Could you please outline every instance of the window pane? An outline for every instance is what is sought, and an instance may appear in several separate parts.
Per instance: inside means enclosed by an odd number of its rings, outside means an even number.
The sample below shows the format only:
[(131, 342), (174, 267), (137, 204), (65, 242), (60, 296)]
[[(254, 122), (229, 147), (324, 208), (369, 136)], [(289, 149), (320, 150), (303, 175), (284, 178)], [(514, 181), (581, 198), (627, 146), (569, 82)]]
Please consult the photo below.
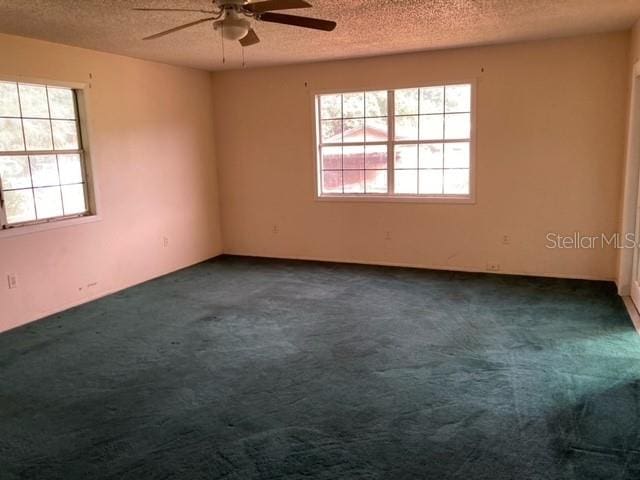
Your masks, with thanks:
[(323, 174), (322, 191), (325, 193), (342, 193), (342, 171), (324, 171)]
[(387, 152), (387, 145), (369, 145), (365, 147), (365, 169), (388, 169)]
[(366, 193), (387, 193), (387, 170), (369, 170), (365, 172), (366, 180)]
[(453, 169), (451, 170), (444, 170), (444, 194), (452, 194), (469, 195), (469, 169)]
[(46, 87), (42, 86), (20, 84), (19, 86), (20, 102), (22, 110), (22, 117), (49, 118), (49, 113)]
[(320, 101), (321, 119), (337, 119), (342, 117), (342, 95), (324, 95), (320, 97)]
[(373, 117), (388, 116), (387, 91), (376, 91), (374, 92), (365, 92), (366, 112), (366, 117)]
[(60, 119), (76, 119), (73, 91), (69, 89), (48, 87), (48, 96), (51, 118)]
[(428, 168), (443, 168), (443, 144), (426, 144), (420, 146), (419, 151), (419, 165), (421, 169)]
[(386, 141), (388, 137), (388, 120), (385, 116), (384, 118), (366, 118), (365, 141), (370, 142)]
[(463, 114), (447, 114), (445, 120), (445, 139), (466, 139), (470, 138), (470, 114), (467, 113)]
[(343, 142), (364, 142), (364, 119), (345, 119), (344, 123)]
[(20, 117), (20, 110), (19, 106), (17, 84), (15, 83), (0, 82), (0, 116), (13, 117)]
[(422, 115), (420, 118), (420, 139), (425, 140), (441, 140), (443, 137), (443, 115)]
[(78, 149), (79, 145), (75, 121), (57, 120), (52, 121), (54, 145), (56, 150), (71, 150)]
[(77, 185), (72, 185), (62, 186), (62, 193), (64, 209), (64, 215), (70, 215), (82, 213), (87, 211), (84, 190), (84, 184), (79, 184)]
[(365, 101), (364, 92), (359, 92), (357, 93), (353, 93), (343, 94), (343, 118), (359, 118), (364, 117)]
[(444, 112), (444, 87), (429, 87), (420, 89), (420, 114), (436, 114)]
[(0, 157), (0, 173), (1, 183), (0, 187), (3, 189), (14, 189), (27, 188), (31, 187), (31, 181), (27, 156), (7, 156), (5, 157)]
[(443, 170), (439, 169), (429, 169), (427, 170), (420, 170), (419, 175), (419, 194), (443, 194)]
[(342, 143), (342, 120), (325, 120), (321, 122), (321, 134), (323, 143)]
[(395, 140), (418, 140), (418, 116), (396, 116), (395, 119)]
[(50, 150), (53, 148), (52, 141), (50, 120), (41, 120), (25, 119), (23, 121), (26, 144), (26, 150)]
[(71, 154), (67, 155), (58, 155), (58, 166), (60, 178), (60, 183), (65, 184), (79, 183), (83, 182), (81, 158), (79, 154)]
[(342, 169), (342, 147), (323, 147), (321, 152), (322, 156), (322, 170), (337, 170)]
[[(341, 146), (320, 148), (322, 192), (339, 194), (386, 193), (404, 195), (468, 195), (470, 191), (470, 150), (472, 85), (460, 84), (393, 90), (392, 95), (386, 90), (319, 96), (321, 136), (324, 144), (332, 143)], [(74, 157), (74, 180), (82, 180), (81, 157)], [(393, 100), (393, 110), (388, 112), (388, 98)], [(390, 179), (389, 164), (392, 159), (394, 171)], [(393, 159), (388, 158), (389, 147), (393, 145)], [(59, 171), (65, 171), (59, 159)], [(393, 191), (387, 184), (393, 179)]]
[(445, 147), (444, 164), (445, 168), (469, 168), (470, 164), (470, 158), (469, 143), (465, 142), (459, 143), (448, 143)]
[(418, 181), (417, 180), (418, 174), (418, 170), (397, 170), (394, 172), (395, 184), (395, 193), (400, 194), (416, 194), (417, 192)]
[(364, 171), (361, 170), (357, 171), (353, 170), (347, 171), (346, 170), (343, 172), (344, 186), (344, 193), (364, 193)]
[(451, 85), (446, 87), (446, 112), (471, 112), (471, 85)]
[(14, 190), (4, 192), (5, 206), (5, 210), (7, 218), (7, 222), (10, 224), (32, 221), (36, 219), (32, 189), (27, 189), (25, 190)]
[(82, 158), (80, 154), (42, 154), (26, 155), (38, 151), (65, 150), (76, 150), (80, 148), (75, 100), (75, 95), (72, 89), (6, 82), (0, 82), (0, 152), (28, 152), (24, 154), (0, 156), (0, 187), (3, 191), (6, 206), (5, 211), (8, 223), (15, 224), (63, 216), (63, 195), (67, 202), (66, 213), (82, 213), (87, 209)]
[(397, 169), (414, 169), (418, 167), (418, 145), (398, 145), (395, 147), (394, 158), (394, 167)]
[(415, 88), (416, 89), (407, 89), (395, 90), (395, 115), (413, 115), (419, 113), (419, 89)]
[(55, 155), (43, 155), (41, 156), (30, 156), (31, 170), (33, 185), (35, 187), (59, 185), (58, 168)]
[(0, 151), (19, 151), (24, 150), (24, 141), (21, 123), (20, 119), (6, 119), (0, 118)]
[(36, 205), (37, 218), (42, 219), (51, 218), (64, 215), (63, 214), (60, 186), (55, 187), (35, 188), (34, 193)]
[(343, 169), (364, 169), (364, 146), (343, 146)]

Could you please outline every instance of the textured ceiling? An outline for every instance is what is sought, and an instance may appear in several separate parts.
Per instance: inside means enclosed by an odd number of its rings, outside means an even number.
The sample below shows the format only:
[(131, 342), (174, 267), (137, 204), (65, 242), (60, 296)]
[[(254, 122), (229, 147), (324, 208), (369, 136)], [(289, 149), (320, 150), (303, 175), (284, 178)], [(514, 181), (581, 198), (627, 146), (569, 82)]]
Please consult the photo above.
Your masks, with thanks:
[[(314, 7), (296, 13), (338, 21), (338, 28), (330, 33), (260, 22), (254, 27), (263, 43), (244, 49), (247, 67), (378, 55), (403, 52), (538, 39), (626, 29), (640, 16), (640, 0), (310, 0)], [(213, 31), (210, 24), (202, 24), (153, 41), (141, 41), (142, 37), (203, 17), (197, 13), (155, 13), (130, 11), (132, 7), (211, 8), (211, 0), (0, 0), (0, 32), (36, 38), (168, 63), (212, 70), (241, 67), (243, 50), (235, 43), (225, 42), (226, 64), (222, 64), (221, 37)]]

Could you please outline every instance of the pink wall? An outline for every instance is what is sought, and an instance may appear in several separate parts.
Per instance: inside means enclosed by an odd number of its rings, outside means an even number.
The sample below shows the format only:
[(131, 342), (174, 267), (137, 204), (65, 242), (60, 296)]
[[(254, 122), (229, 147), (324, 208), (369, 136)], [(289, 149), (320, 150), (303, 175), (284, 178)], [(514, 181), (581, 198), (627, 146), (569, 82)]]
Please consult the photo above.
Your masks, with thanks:
[[(0, 332), (68, 307), (204, 260), (220, 253), (222, 249), (218, 215), (218, 194), (211, 111), (213, 107), (209, 73), (175, 67), (12, 36), (0, 35), (0, 75), (32, 77), (70, 82), (88, 82), (92, 73), (89, 105), (90, 149), (99, 197), (100, 221), (25, 235), (8, 237), (0, 235)], [(7, 289), (6, 277), (9, 273), (17, 274), (18, 289)], [(163, 236), (168, 238), (168, 247), (164, 247)]]
[[(544, 247), (547, 231), (614, 234), (618, 229), (628, 87), (628, 31), (564, 39), (293, 66), (215, 73), (213, 77), (222, 220), (226, 253), (485, 271), (489, 262), (500, 263), (501, 272), (602, 279), (614, 279), (616, 271), (616, 251), (612, 248), (586, 250), (551, 250)], [(477, 203), (473, 205), (317, 201), (314, 197), (314, 160), (312, 100), (314, 92), (388, 88), (442, 81), (455, 81), (477, 78)], [(510, 245), (503, 245), (503, 235), (510, 236)]]
[[(22, 76), (74, 82), (92, 82), (89, 97), (90, 148), (99, 192), (100, 221), (12, 237), (0, 235), (0, 331), (206, 259), (224, 251), (228, 253), (483, 271), (489, 262), (498, 263), (504, 273), (614, 279), (617, 253), (611, 248), (588, 250), (549, 250), (544, 247), (546, 232), (614, 233), (618, 229), (628, 87), (629, 33), (623, 32), (557, 40), (210, 74), (202, 72), (0, 34), (0, 76)], [(471, 206), (416, 203), (322, 202), (314, 199), (314, 162), (312, 100), (314, 91), (394, 87), (473, 78), (478, 79), (477, 202)], [(18, 276), (18, 289), (6, 289), (6, 276), (11, 272)], [(510, 236), (510, 245), (503, 245), (503, 235)]]
[(630, 53), (631, 65), (636, 64), (634, 63), (640, 59), (640, 20), (637, 21), (633, 27), (631, 31), (631, 42)]

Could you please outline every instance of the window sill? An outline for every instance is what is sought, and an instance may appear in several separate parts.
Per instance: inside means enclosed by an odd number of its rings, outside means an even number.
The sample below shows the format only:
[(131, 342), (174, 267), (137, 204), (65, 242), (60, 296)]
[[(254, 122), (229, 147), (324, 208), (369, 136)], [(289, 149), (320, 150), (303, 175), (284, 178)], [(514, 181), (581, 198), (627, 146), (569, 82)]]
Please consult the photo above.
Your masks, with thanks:
[(388, 195), (322, 195), (316, 197), (316, 201), (339, 202), (374, 202), (397, 203), (428, 203), (451, 204), (476, 204), (475, 199), (470, 196), (424, 196), (402, 195), (396, 195), (392, 196)]
[(97, 215), (88, 215), (85, 216), (67, 219), (51, 221), (43, 223), (20, 226), (0, 230), (0, 239), (37, 233), (55, 229), (71, 227), (84, 224), (93, 223), (101, 221), (101, 217)]

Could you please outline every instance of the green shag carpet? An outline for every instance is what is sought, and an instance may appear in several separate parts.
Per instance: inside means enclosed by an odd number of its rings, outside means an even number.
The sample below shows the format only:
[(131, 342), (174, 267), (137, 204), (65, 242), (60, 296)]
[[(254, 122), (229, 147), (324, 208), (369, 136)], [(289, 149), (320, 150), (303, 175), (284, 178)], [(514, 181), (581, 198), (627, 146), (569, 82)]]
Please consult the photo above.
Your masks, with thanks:
[(489, 479), (640, 479), (640, 341), (611, 283), (245, 258), (221, 257), (0, 335), (0, 479), (133, 479), (301, 479)]

